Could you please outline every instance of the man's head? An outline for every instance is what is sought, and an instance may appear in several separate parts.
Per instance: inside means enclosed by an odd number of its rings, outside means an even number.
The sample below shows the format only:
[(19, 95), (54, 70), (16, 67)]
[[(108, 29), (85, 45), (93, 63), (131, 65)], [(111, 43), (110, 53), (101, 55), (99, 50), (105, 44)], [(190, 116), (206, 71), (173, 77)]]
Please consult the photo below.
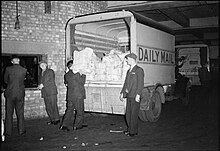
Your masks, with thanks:
[(11, 62), (14, 64), (19, 64), (20, 62), (20, 60), (18, 56), (17, 55), (13, 55), (11, 58)]
[(206, 63), (205, 61), (202, 65), (202, 67), (207, 67), (208, 65), (207, 61)]
[(73, 60), (71, 60), (67, 62), (67, 66), (69, 70), (73, 64)]
[(42, 70), (46, 70), (47, 66), (47, 62), (43, 60), (39, 62), (39, 65)]
[(125, 57), (128, 65), (132, 65), (136, 64), (137, 55), (133, 53), (129, 53), (131, 54), (127, 54)]

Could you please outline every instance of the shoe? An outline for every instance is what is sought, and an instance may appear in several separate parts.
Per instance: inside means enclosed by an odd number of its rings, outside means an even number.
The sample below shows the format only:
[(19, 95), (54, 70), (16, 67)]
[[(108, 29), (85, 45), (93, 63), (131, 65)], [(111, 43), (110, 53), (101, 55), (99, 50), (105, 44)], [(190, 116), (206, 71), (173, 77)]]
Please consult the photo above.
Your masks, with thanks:
[(80, 127), (73, 127), (73, 130), (79, 130), (85, 128), (83, 127), (88, 127), (88, 125), (83, 125)]
[(70, 131), (67, 126), (62, 126), (58, 129), (60, 129), (64, 131)]
[(127, 135), (130, 133), (127, 131), (123, 131), (124, 134)]
[(82, 129), (84, 127), (88, 127), (88, 125), (82, 125)]
[(19, 132), (19, 135), (25, 135), (26, 133), (26, 131), (21, 131), (23, 132)]
[(127, 136), (134, 137), (135, 135), (139, 135), (137, 133), (133, 134), (128, 133)]
[(61, 122), (59, 121), (61, 120), (56, 120), (58, 121), (54, 121), (53, 124), (56, 125)]
[(73, 127), (73, 130), (77, 130), (82, 129), (82, 127), (76, 128), (78, 127)]
[(49, 121), (51, 122), (47, 122), (47, 125), (51, 125), (54, 124), (54, 121)]

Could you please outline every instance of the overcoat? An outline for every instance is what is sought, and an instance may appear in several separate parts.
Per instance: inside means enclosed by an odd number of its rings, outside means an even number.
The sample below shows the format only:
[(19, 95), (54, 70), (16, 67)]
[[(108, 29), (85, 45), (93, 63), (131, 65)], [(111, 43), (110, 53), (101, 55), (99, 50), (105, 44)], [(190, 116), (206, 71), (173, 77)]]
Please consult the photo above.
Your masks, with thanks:
[(144, 87), (144, 73), (143, 69), (136, 65), (135, 65), (131, 71), (128, 70), (126, 76), (125, 81), (123, 87), (121, 91), (122, 94), (123, 92), (123, 97), (135, 98), (138, 93), (141, 96), (142, 91)]
[(10, 66), (6, 68), (4, 76), (4, 81), (7, 85), (6, 89), (5, 90), (4, 96), (7, 98), (13, 98), (17, 97), (19, 99), (23, 98), (25, 95), (25, 89), (24, 80), (26, 75), (27, 69), (23, 67), (18, 64), (14, 64), (13, 66)]
[(68, 71), (64, 76), (64, 83), (67, 84), (67, 96), (66, 94), (67, 98), (65, 99), (69, 100), (78, 99), (84, 99), (86, 98), (85, 89), (84, 85), (86, 80), (86, 75), (82, 74), (82, 76), (78, 71), (77, 73), (73, 73), (72, 70)]
[(43, 84), (43, 88), (41, 89), (41, 93), (43, 98), (47, 96), (58, 94), (57, 87), (55, 83), (55, 74), (53, 70), (52, 69), (48, 69), (48, 67), (43, 73), (41, 79), (41, 83)]

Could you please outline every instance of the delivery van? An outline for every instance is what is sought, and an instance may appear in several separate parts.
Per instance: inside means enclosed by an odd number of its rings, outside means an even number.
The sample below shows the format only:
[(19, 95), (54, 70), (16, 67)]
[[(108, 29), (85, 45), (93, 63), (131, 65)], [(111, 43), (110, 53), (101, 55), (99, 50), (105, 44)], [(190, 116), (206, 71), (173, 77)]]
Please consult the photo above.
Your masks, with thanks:
[(159, 119), (162, 107), (162, 103), (165, 103), (165, 94), (168, 86), (175, 84), (175, 39), (174, 32), (169, 28), (160, 24), (155, 21), (135, 12), (126, 10), (119, 11), (108, 11), (71, 17), (67, 22), (65, 28), (66, 39), (65, 48), (66, 61), (73, 59), (74, 65), (77, 70), (84, 69), (86, 76), (86, 82), (85, 86), (86, 90), (85, 111), (94, 112), (116, 114), (125, 114), (125, 110), (126, 102), (121, 102), (119, 98), (122, 87), (125, 79), (126, 73), (129, 68), (124, 59), (125, 55), (132, 52), (138, 56), (137, 60), (137, 64), (144, 69), (144, 89), (142, 93), (140, 112), (139, 116), (141, 120), (153, 122)]
[(199, 77), (198, 70), (204, 62), (208, 64), (208, 69), (210, 72), (210, 68), (209, 63), (210, 63), (209, 58), (209, 49), (208, 45), (204, 44), (188, 44), (186, 45), (177, 45), (175, 46), (176, 52), (176, 59), (183, 57), (185, 58), (184, 64), (183, 65), (179, 70), (180, 74), (184, 75), (186, 77), (190, 78), (190, 81), (192, 85), (201, 85)]

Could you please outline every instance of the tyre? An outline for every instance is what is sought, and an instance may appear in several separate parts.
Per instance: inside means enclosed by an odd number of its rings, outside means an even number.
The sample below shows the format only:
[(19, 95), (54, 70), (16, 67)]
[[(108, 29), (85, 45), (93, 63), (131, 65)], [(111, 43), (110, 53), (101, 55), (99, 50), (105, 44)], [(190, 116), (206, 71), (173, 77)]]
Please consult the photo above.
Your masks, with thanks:
[(149, 100), (149, 108), (148, 106), (147, 110), (140, 110), (139, 114), (139, 118), (143, 121), (155, 122), (159, 119), (162, 107), (161, 101), (161, 97), (159, 92), (158, 91), (154, 91), (151, 98)]

